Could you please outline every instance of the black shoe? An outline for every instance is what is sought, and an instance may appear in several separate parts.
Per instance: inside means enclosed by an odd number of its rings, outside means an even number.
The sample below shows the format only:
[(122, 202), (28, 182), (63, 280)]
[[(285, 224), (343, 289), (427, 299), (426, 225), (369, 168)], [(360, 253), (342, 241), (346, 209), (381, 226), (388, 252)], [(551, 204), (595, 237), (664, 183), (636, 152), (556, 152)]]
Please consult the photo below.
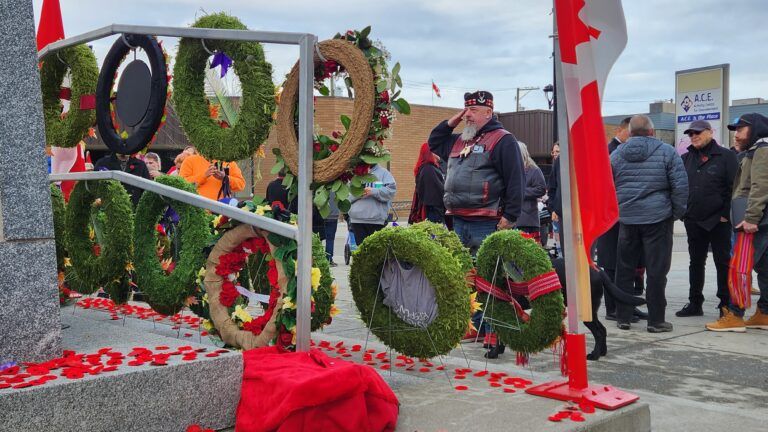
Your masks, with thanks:
[(647, 320), (648, 316), (648, 314), (637, 308), (634, 308), (633, 315), (635, 317), (639, 319), (640, 320)]
[(622, 330), (630, 330), (631, 326), (632, 325), (628, 322), (617, 322), (617, 328), (621, 329)]
[(655, 324), (651, 325), (649, 324), (647, 327), (647, 331), (650, 333), (657, 333), (670, 332), (673, 330), (673, 326), (671, 323), (665, 322)]
[(498, 358), (499, 355), (504, 353), (505, 349), (505, 345), (504, 344), (500, 344), (493, 347), (488, 351), (484, 354), (484, 357), (490, 359), (494, 359)]
[(703, 311), (701, 305), (694, 305), (688, 302), (681, 310), (676, 312), (675, 315), (679, 317), (703, 316)]
[(329, 266), (332, 267), (337, 267), (337, 263), (335, 263), (335, 262), (331, 260), (330, 262), (329, 260)]
[[(605, 319), (608, 320), (613, 321), (617, 321), (617, 318), (614, 312), (611, 314), (606, 314)], [(636, 315), (633, 314), (632, 318), (631, 319), (631, 323), (635, 323), (639, 322), (640, 318)]]

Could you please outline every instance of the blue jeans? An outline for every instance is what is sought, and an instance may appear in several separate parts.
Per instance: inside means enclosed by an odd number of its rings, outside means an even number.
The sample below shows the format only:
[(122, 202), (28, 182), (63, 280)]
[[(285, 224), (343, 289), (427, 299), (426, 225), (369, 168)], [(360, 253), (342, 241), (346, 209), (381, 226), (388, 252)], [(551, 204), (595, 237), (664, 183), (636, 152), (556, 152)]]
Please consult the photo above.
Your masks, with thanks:
[[(474, 256), (485, 238), (496, 231), (497, 221), (492, 219), (488, 220), (472, 221), (457, 217), (453, 217), (454, 230), (464, 246), (470, 249), (470, 253)], [(479, 311), (472, 315), (472, 320), (473, 324), (478, 330), (481, 336), (490, 331), (490, 326), (486, 323), (481, 323), (483, 312)]]
[[(753, 270), (757, 275), (757, 281), (760, 292), (759, 298), (757, 302), (757, 308), (765, 314), (768, 314), (768, 232), (761, 230), (754, 234), (753, 246), (754, 250), (754, 254), (753, 258), (754, 262)], [(746, 310), (732, 304), (729, 307), (734, 314), (743, 317)]]
[(496, 231), (498, 221), (494, 219), (473, 221), (454, 216), (454, 231), (458, 236), (464, 246), (470, 249), (470, 253), (474, 256), (485, 238)]
[(333, 262), (334, 250), (334, 242), (337, 229), (338, 221), (337, 217), (334, 219), (326, 219), (324, 223), (325, 233), (325, 245), (326, 255), (329, 262)]

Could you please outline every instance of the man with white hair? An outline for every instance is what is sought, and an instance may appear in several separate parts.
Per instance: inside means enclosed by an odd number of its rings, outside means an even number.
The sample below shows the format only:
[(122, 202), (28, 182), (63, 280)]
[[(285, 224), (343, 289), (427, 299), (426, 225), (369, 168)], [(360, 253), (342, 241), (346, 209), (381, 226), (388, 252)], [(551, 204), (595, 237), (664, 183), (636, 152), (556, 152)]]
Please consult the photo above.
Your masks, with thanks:
[[(485, 238), (498, 229), (514, 228), (521, 213), (526, 180), (520, 149), (515, 138), (493, 115), (493, 96), (487, 90), (464, 94), (465, 108), (449, 119), (443, 121), (432, 130), (428, 142), (431, 151), (448, 162), (444, 191), (444, 202), (447, 215), (453, 216), (453, 227), (462, 242), (474, 256)], [(487, 333), (484, 342), (492, 349), (484, 355), (488, 358), (497, 358), (499, 354), (504, 352), (504, 345), (496, 341), (493, 334)], [(478, 312), (472, 321), (483, 335), (486, 325), (481, 326), (480, 319), (482, 313)], [(466, 125), (460, 135), (452, 132), (463, 119)]]
[[(642, 253), (645, 260), (647, 280), (646, 293), (648, 312), (647, 331), (653, 333), (672, 331), (672, 324), (665, 321), (666, 298), (665, 293), (668, 272), (670, 268), (673, 239), (673, 221), (685, 215), (688, 195), (688, 179), (682, 160), (673, 147), (654, 138), (654, 127), (650, 118), (644, 115), (635, 115), (629, 122), (630, 139), (611, 154), (611, 163), (619, 208), (619, 222), (618, 255), (616, 265), (616, 285), (628, 293), (633, 294), (635, 271)], [(617, 326), (623, 330), (629, 330), (634, 307), (617, 303)]]
[[(487, 90), (464, 94), (465, 108), (449, 119), (443, 121), (432, 130), (428, 141), (431, 151), (448, 162), (444, 199), (446, 214), (453, 216), (455, 231), (465, 246), (475, 253), (484, 239), (498, 229), (514, 228), (521, 212), (525, 182), (523, 163), (518, 144), (514, 136), (503, 128), (502, 124), (493, 117), (493, 96)], [(466, 124), (461, 134), (453, 134), (454, 130), (463, 119)]]

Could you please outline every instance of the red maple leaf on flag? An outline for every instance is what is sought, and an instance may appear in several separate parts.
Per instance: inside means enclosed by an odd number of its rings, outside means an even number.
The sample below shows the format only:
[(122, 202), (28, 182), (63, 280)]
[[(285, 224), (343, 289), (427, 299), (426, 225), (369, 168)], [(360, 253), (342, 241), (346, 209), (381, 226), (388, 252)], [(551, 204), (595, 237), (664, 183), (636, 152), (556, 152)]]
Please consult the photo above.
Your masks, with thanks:
[(577, 64), (576, 48), (579, 44), (590, 41), (590, 37), (598, 39), (601, 33), (600, 30), (585, 24), (578, 15), (585, 5), (585, 0), (556, 0), (556, 9), (558, 14), (564, 14), (559, 19), (571, 21), (573, 32), (559, 32), (559, 36), (562, 62), (566, 63)]

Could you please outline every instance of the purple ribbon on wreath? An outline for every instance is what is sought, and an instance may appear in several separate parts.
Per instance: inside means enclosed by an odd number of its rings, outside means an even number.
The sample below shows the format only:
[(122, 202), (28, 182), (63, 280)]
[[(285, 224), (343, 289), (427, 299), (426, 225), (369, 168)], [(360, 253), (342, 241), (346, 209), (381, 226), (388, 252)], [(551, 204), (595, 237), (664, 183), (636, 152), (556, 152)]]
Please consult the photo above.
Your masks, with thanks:
[(210, 68), (212, 69), (218, 66), (221, 66), (221, 70), (220, 77), (223, 78), (227, 74), (229, 67), (231, 67), (234, 61), (224, 53), (220, 51), (216, 51), (213, 56), (212, 63), (211, 61)]

